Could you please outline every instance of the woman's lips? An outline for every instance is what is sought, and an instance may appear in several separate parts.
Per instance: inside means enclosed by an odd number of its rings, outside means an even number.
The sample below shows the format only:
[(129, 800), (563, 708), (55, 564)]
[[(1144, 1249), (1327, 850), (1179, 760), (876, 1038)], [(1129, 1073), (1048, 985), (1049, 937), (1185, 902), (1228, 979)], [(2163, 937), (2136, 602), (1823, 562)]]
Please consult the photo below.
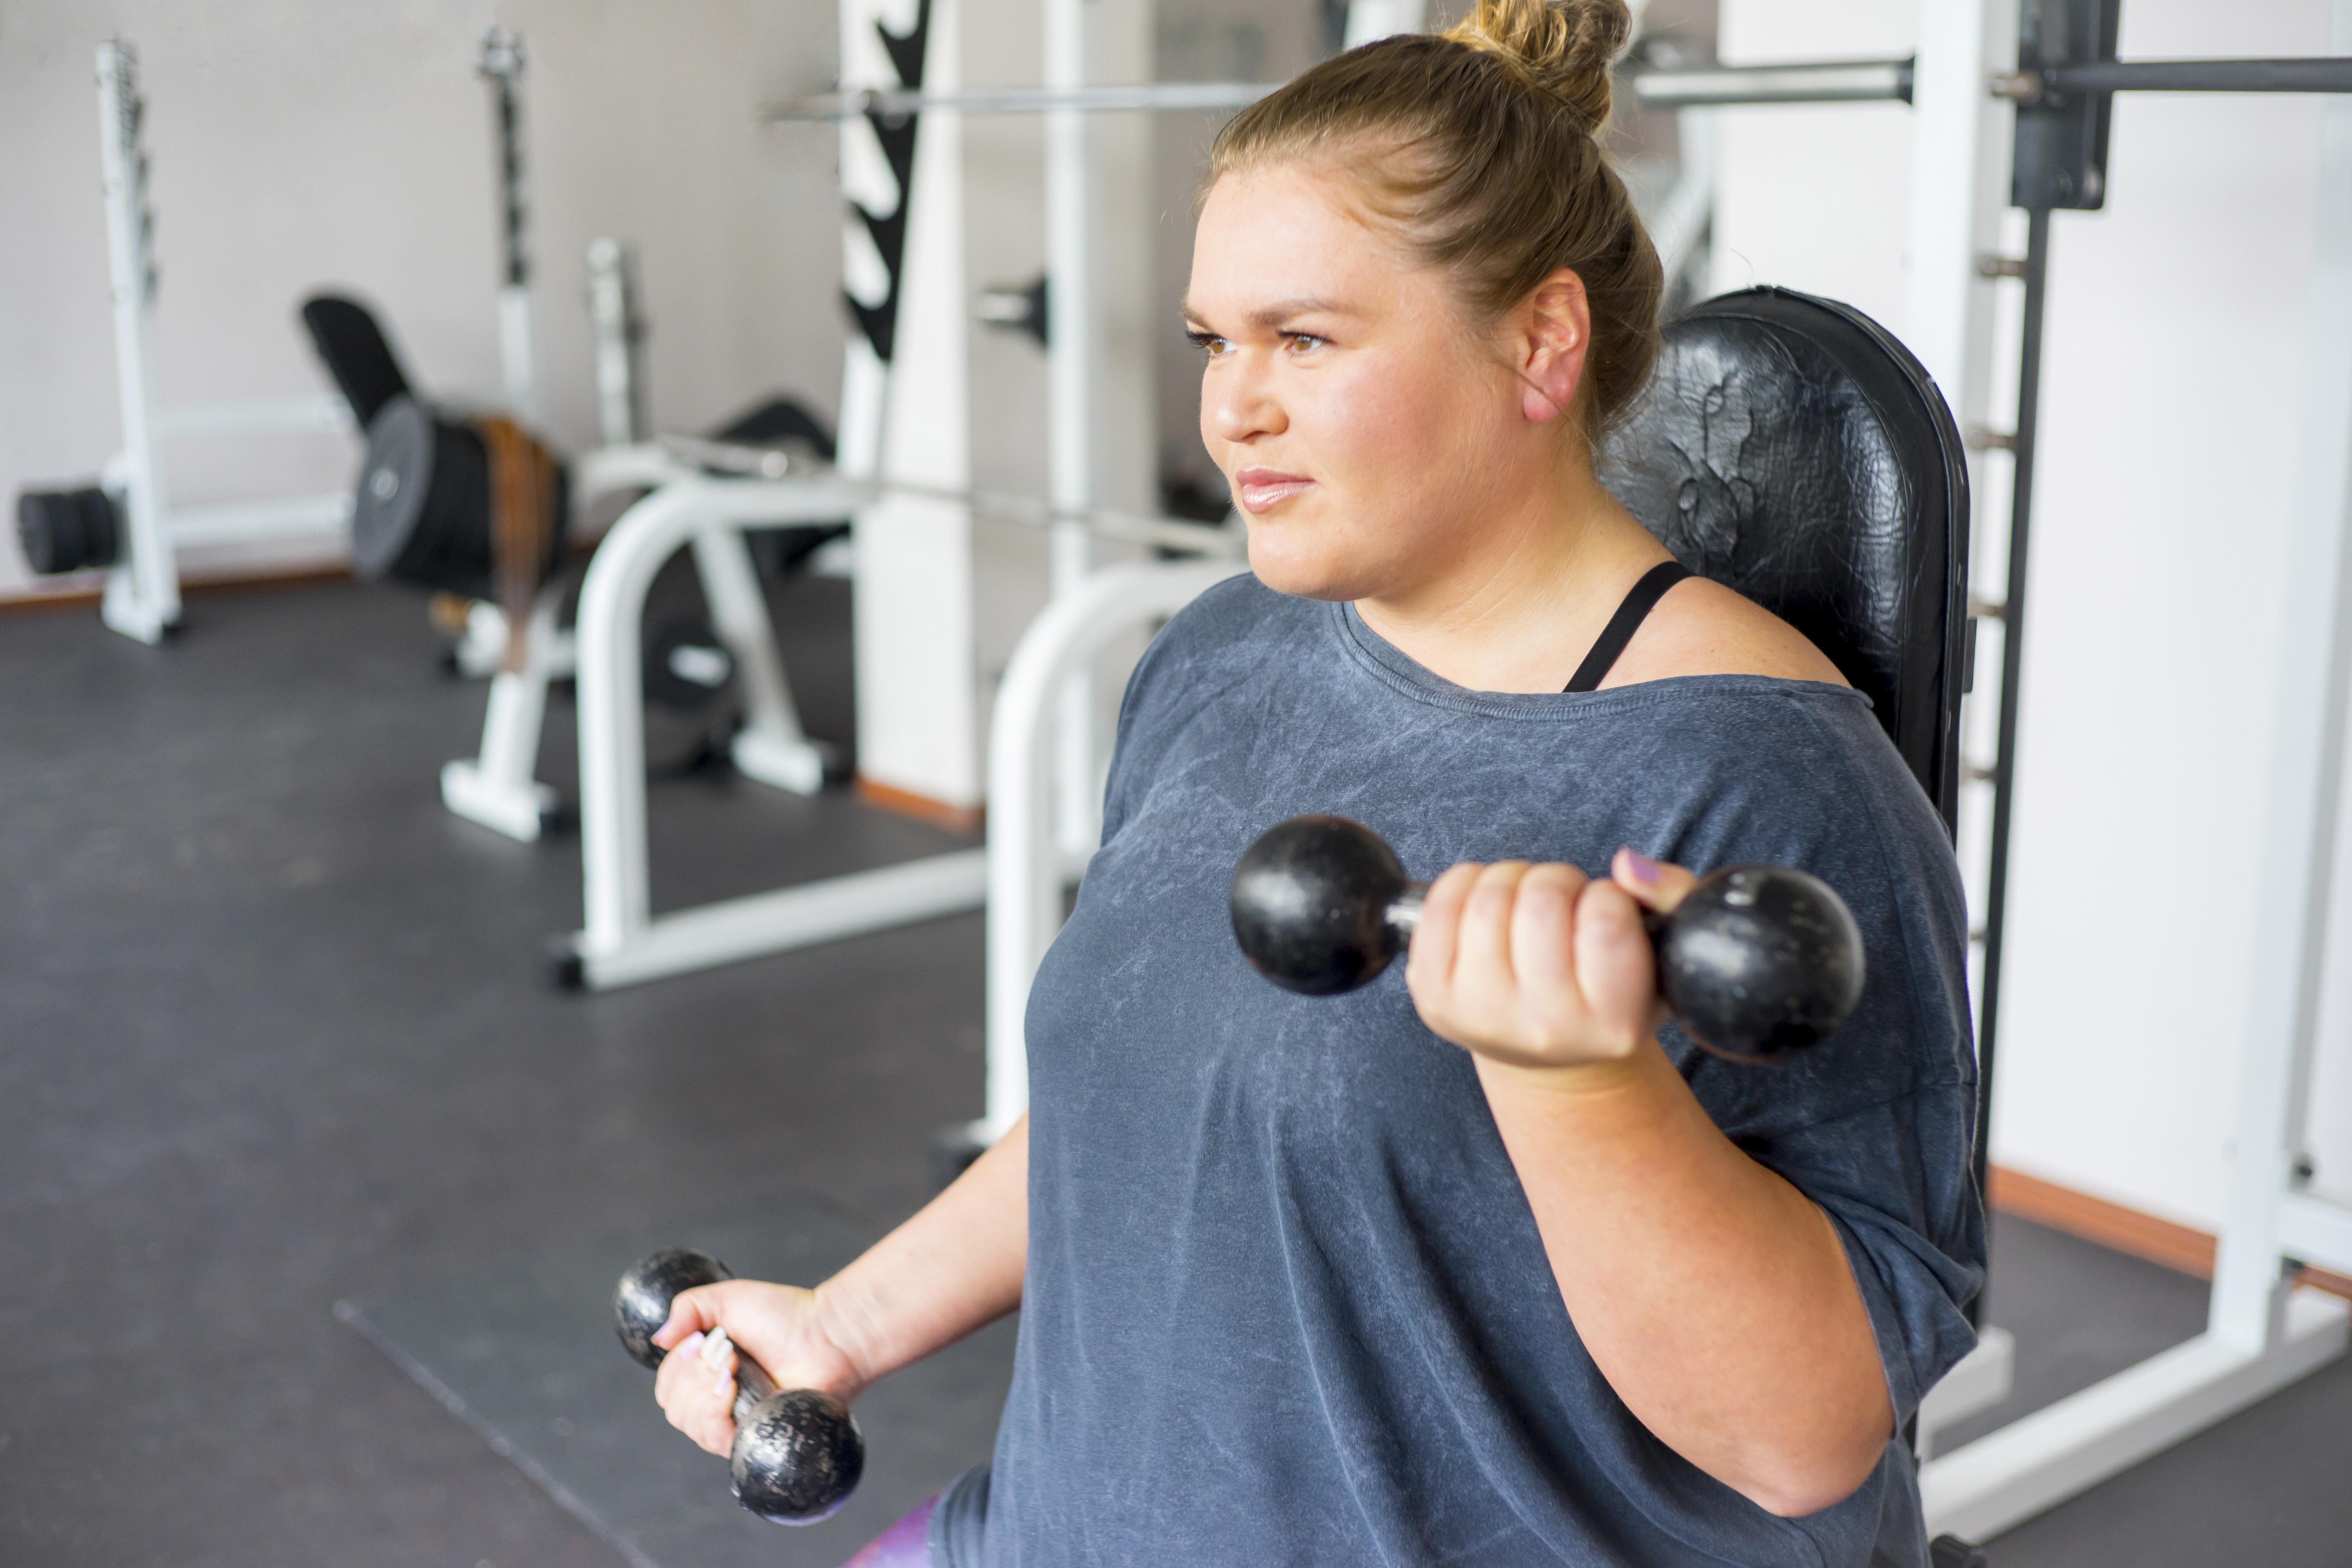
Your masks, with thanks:
[(1235, 477), (1235, 492), (1244, 510), (1253, 513), (1262, 512), (1307, 489), (1315, 482), (1306, 477), (1254, 468), (1242, 470)]

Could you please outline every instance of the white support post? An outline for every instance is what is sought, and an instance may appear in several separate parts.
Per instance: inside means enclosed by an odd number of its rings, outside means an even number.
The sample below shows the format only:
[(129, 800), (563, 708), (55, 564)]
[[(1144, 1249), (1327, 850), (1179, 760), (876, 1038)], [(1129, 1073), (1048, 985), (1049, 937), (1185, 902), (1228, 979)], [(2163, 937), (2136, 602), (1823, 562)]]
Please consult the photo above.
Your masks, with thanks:
[(635, 253), (629, 246), (611, 238), (598, 238), (591, 242), (587, 254), (600, 431), (604, 447), (628, 447), (647, 437), (640, 354), (644, 329), (638, 306)]
[[(2352, 1316), (2340, 1300), (2288, 1288), (2286, 1265), (2300, 1258), (2338, 1268), (2352, 1256), (2352, 1213), (2294, 1190), (2322, 975), (2352, 649), (2352, 102), (2329, 97), (2321, 109), (2323, 125), (2294, 521), (2284, 559), (2293, 563), (2278, 610), (2278, 670), (2262, 688), (2273, 695), (2273, 741), (2258, 862), (2264, 879), (2249, 942), (2252, 1015), (2242, 1065), (2231, 1194), (2219, 1244), (2208, 1329), (2199, 1336), (1926, 1465), (1921, 1482), (1929, 1530), (1982, 1539), (2041, 1512), (2239, 1411), (2346, 1353)], [(2352, 52), (2352, 0), (2335, 0), (2330, 52)], [(1937, 352), (1968, 352), (1954, 333)]]
[(534, 426), (541, 419), (536, 375), (528, 243), (528, 204), (524, 176), (524, 113), (521, 84), (527, 58), (522, 36), (505, 32), (494, 24), (483, 38), (477, 73), (490, 84), (495, 123), (501, 239), (501, 286), (498, 301), (499, 339), (506, 399), (513, 415)]
[(1983, 422), (1989, 404), (1993, 342), (1991, 287), (1977, 269), (1978, 257), (1994, 247), (2006, 202), (2013, 116), (1984, 87), (1999, 62), (2014, 60), (2016, 6), (2011, 0), (1922, 0), (1913, 90), (1913, 148), (1905, 342), (1934, 378), (1963, 428)]
[(1066, 855), (1055, 828), (1058, 769), (1055, 710), (1071, 671), (1084, 668), (1110, 640), (1148, 619), (1172, 614), (1237, 569), (1232, 561), (1109, 566), (1051, 602), (1018, 644), (1000, 689), (990, 750), (987, 900), (986, 1112), (972, 1131), (983, 1145), (1002, 1136), (1028, 1108), (1024, 1021), (1031, 980), (1062, 922)]
[[(975, 816), (982, 798), (971, 509), (951, 499), (970, 489), (968, 326), (961, 117), (933, 110), (916, 122), (910, 164), (902, 173), (865, 120), (845, 121), (841, 132), (844, 195), (871, 214), (901, 219), (902, 248), (884, 255), (854, 214), (846, 227), (844, 282), (854, 299), (882, 314), (889, 362), (860, 332), (847, 350), (838, 462), (845, 475), (903, 482), (911, 488), (856, 509), (853, 592), (860, 784)], [(877, 26), (904, 38), (927, 21), (921, 85), (951, 91), (960, 75), (960, 0), (843, 0), (842, 79), (845, 89), (901, 85)]]
[(1343, 34), (1342, 49), (1349, 49), (1394, 35), (1424, 31), (1426, 25), (1426, 0), (1349, 0)]
[(985, 886), (982, 851), (966, 850), (653, 917), (651, 910), (644, 758), (641, 624), (646, 594), (663, 562), (682, 544), (716, 531), (824, 521), (846, 514), (860, 498), (856, 492), (820, 479), (772, 481), (682, 478), (635, 505), (614, 526), (593, 559), (582, 589), (575, 627), (581, 765), (580, 793), (584, 923), (569, 945), (580, 984), (597, 988), (632, 984), (975, 908)]
[(145, 643), (156, 644), (179, 620), (181, 609), (175, 552), (165, 521), (165, 475), (155, 430), (156, 399), (151, 375), (155, 279), (143, 132), (144, 100), (139, 89), (136, 58), (129, 45), (119, 41), (99, 45), (96, 57), (103, 184), (109, 238), (109, 260), (123, 448), (116, 461), (127, 528), (123, 558), (109, 574), (100, 613), (107, 626)]
[(747, 543), (739, 529), (714, 527), (697, 531), (691, 543), (714, 631), (733, 658), (746, 719), (732, 742), (730, 754), (737, 769), (750, 778), (805, 796), (820, 793), (825, 782), (824, 757), (803, 732), (775, 638), (774, 629)]
[[(2281, 1279), (2282, 1223), (2305, 1129), (2305, 1103), (2325, 961), (2325, 942), (2341, 789), (2347, 661), (2352, 658), (2352, 555), (2346, 544), (2352, 520), (2352, 100), (2323, 98), (2311, 293), (2307, 307), (2294, 510), (2284, 559), (2293, 563), (2275, 623), (2281, 643), (2277, 673), (2266, 685), (2273, 699), (2273, 745), (2259, 859), (2262, 876), (2248, 984), (2254, 1008), (2241, 1084), (2230, 1195), (2217, 1252), (2210, 1333), (2237, 1347), (2265, 1350), (2279, 1342), (2286, 1289)], [(2352, 0), (2336, 0), (2329, 52), (2352, 52)]]
[(562, 589), (552, 584), (537, 595), (525, 633), (524, 665), (520, 670), (499, 669), (492, 675), (478, 756), (446, 763), (440, 779), (444, 803), (449, 811), (524, 843), (538, 840), (559, 801), (555, 790), (535, 779), (549, 682), (572, 668), (572, 640), (556, 624)]
[[(1046, 114), (1045, 209), (1047, 224), (1049, 497), (1057, 507), (1077, 510), (1095, 504), (1097, 442), (1095, 393), (1104, 322), (1096, 288), (1097, 172), (1088, 116), (1076, 108), (1058, 108)], [(1063, 855), (1087, 854), (1099, 836), (1096, 765), (1095, 689), (1091, 667), (1080, 664), (1070, 669), (1055, 699), (1055, 838)], [(1048, 91), (1083, 89), (1089, 77), (1089, 0), (1043, 0), (1044, 84)], [(1093, 569), (1092, 540), (1084, 526), (1066, 522), (1053, 529), (1050, 588), (1055, 598), (1076, 591)]]
[(537, 425), (541, 417), (535, 371), (531, 293), (528, 283), (509, 285), (500, 289), (497, 306), (505, 398), (517, 417), (528, 424)]

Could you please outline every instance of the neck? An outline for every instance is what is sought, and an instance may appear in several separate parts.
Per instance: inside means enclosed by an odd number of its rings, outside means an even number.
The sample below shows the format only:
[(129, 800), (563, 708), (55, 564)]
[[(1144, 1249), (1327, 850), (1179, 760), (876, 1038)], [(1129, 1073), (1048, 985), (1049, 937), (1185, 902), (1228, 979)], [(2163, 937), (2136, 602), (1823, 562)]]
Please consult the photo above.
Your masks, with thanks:
[(1408, 583), (1354, 602), (1370, 628), (1432, 672), (1466, 689), (1503, 692), (1556, 692), (1563, 688), (1636, 578), (1669, 555), (1580, 463), (1569, 467), (1556, 484), (1528, 489), (1524, 502), (1498, 516), (1489, 509), (1465, 534), (1469, 547)]

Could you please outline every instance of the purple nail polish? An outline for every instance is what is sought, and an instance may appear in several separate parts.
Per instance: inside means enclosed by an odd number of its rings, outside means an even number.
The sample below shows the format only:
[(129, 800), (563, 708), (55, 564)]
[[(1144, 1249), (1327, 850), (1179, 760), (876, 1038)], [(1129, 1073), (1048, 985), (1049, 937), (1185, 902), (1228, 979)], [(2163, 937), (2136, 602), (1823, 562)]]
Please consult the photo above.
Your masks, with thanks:
[(1660, 880), (1663, 868), (1660, 864), (1627, 846), (1623, 851), (1626, 858), (1628, 870), (1635, 880), (1644, 884), (1654, 884)]

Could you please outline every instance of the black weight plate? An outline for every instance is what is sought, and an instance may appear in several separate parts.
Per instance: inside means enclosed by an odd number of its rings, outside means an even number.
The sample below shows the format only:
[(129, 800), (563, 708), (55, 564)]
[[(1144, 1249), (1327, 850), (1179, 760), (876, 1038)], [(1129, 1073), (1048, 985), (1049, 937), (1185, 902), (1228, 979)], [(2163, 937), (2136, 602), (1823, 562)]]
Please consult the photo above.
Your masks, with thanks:
[(388, 401), (369, 426), (366, 451), (354, 499), (352, 543), (355, 575), (374, 582), (391, 574), (415, 534), (432, 488), (436, 467), (436, 423), (419, 403), (404, 395)]
[(58, 491), (26, 490), (18, 495), (18, 536), (26, 563), (37, 574), (50, 575), (116, 564), (121, 534), (115, 501), (99, 488)]

